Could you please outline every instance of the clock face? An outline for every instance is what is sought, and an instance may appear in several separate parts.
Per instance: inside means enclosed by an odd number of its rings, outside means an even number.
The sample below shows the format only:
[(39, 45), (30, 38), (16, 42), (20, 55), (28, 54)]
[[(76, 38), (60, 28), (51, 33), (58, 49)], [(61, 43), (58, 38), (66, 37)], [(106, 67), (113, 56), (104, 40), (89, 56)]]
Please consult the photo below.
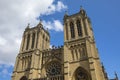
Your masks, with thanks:
[(47, 75), (49, 76), (58, 75), (61, 73), (61, 67), (59, 63), (53, 63), (49, 64), (46, 71), (47, 71)]

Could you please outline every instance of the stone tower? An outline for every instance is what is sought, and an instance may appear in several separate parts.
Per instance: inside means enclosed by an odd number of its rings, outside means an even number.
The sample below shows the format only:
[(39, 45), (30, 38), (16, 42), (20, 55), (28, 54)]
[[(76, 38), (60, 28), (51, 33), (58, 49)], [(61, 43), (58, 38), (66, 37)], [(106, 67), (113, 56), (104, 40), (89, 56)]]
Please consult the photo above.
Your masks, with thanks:
[[(71, 15), (68, 15), (67, 12), (64, 16), (64, 44), (65, 45), (56, 47), (54, 46), (51, 48), (49, 48), (50, 42), (50, 36), (48, 31), (44, 29), (42, 23), (41, 25), (41, 21), (37, 26), (30, 28), (29, 25), (28, 25), (23, 34), (20, 50), (18, 56), (16, 57), (16, 61), (12, 77), (12, 80), (108, 80), (107, 73), (106, 73), (103, 65), (101, 65), (98, 53), (96, 46), (95, 40), (94, 39), (93, 30), (91, 26), (91, 22), (89, 18), (86, 13), (86, 12), (82, 7), (79, 12), (75, 14)], [(115, 80), (119, 80), (117, 76)]]
[(85, 10), (81, 7), (80, 11), (77, 13), (72, 15), (68, 15), (67, 12), (64, 16), (64, 75), (65, 73), (64, 78), (66, 80), (106, 80), (103, 72), (102, 69), (96, 46), (96, 44), (94, 40), (93, 30), (91, 26), (91, 22), (88, 16), (87, 15)]
[(41, 21), (36, 27), (30, 28), (29, 29), (29, 24), (27, 27), (24, 32), (22, 39), (20, 50), (18, 55), (16, 59), (16, 63), (15, 64), (13, 73), (12, 78), (12, 80), (22, 80), (33, 79), (40, 75), (40, 71), (39, 69), (41, 68), (41, 64), (42, 56), (41, 50), (48, 49), (49, 47), (50, 42), (48, 41), (50, 41), (50, 37), (48, 31), (44, 29), (42, 23), (41, 25)]

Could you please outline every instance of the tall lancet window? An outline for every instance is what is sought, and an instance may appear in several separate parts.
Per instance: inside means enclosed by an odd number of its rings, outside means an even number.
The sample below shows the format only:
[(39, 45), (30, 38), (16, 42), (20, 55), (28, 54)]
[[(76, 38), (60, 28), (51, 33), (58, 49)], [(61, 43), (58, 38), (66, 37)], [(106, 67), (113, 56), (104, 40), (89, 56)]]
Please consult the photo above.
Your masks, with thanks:
[(66, 22), (66, 40), (68, 40), (68, 27)]
[(33, 49), (34, 48), (35, 40), (35, 33), (33, 33), (32, 38), (32, 44), (31, 48)]
[(30, 34), (28, 34), (27, 39), (27, 43), (26, 50), (28, 50), (30, 39)]
[(71, 21), (70, 26), (71, 38), (75, 38), (74, 26), (74, 25)]
[(43, 34), (42, 43), (42, 49), (44, 49), (44, 40), (45, 36)]
[(77, 20), (77, 26), (78, 36), (82, 36), (82, 29), (81, 24), (79, 20)]

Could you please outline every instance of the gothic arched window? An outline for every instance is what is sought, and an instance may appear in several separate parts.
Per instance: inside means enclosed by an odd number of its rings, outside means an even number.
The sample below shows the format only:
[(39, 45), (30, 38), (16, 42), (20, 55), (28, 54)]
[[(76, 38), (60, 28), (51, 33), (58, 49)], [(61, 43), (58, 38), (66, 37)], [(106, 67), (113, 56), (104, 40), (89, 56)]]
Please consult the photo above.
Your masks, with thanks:
[(66, 40), (68, 40), (68, 27), (66, 22)]
[(76, 80), (88, 80), (87, 77), (87, 76), (84, 72), (80, 71), (76, 74)]
[(28, 34), (27, 39), (27, 43), (26, 50), (28, 50), (30, 39), (30, 34)]
[(78, 36), (82, 36), (82, 29), (81, 24), (79, 20), (77, 20), (77, 24)]
[(60, 75), (61, 73), (61, 67), (60, 63), (56, 62), (53, 62), (49, 64), (48, 65), (46, 69), (46, 72), (47, 76), (51, 76)]
[(35, 38), (35, 33), (33, 33), (32, 38), (32, 47), (31, 45), (32, 49), (34, 48)]
[(70, 26), (71, 38), (75, 38), (74, 26), (74, 25), (71, 21)]
[(87, 71), (80, 67), (76, 70), (75, 75), (75, 80), (91, 80), (91, 79), (88, 74)]

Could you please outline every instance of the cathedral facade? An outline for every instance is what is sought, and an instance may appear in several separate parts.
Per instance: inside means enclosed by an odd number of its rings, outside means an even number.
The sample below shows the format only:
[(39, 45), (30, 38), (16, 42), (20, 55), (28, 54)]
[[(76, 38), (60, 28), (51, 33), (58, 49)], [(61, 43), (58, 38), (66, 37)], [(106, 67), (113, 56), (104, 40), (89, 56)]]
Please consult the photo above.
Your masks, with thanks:
[[(86, 12), (82, 7), (79, 12), (75, 14), (71, 15), (65, 14), (64, 17), (64, 44), (65, 45), (57, 47), (53, 46), (50, 49), (50, 35), (48, 31), (44, 29), (42, 24), (41, 22), (36, 26), (32, 28), (28, 27), (30, 26), (28, 25), (23, 34), (21, 45), (19, 53), (16, 58), (16, 62), (14, 68), (13, 74), (12, 76), (12, 80), (108, 80), (108, 78), (103, 66), (101, 64), (96, 46), (96, 44), (94, 38), (93, 31), (90, 20), (86, 13)], [(117, 80), (117, 79), (118, 78), (114, 79)]]

